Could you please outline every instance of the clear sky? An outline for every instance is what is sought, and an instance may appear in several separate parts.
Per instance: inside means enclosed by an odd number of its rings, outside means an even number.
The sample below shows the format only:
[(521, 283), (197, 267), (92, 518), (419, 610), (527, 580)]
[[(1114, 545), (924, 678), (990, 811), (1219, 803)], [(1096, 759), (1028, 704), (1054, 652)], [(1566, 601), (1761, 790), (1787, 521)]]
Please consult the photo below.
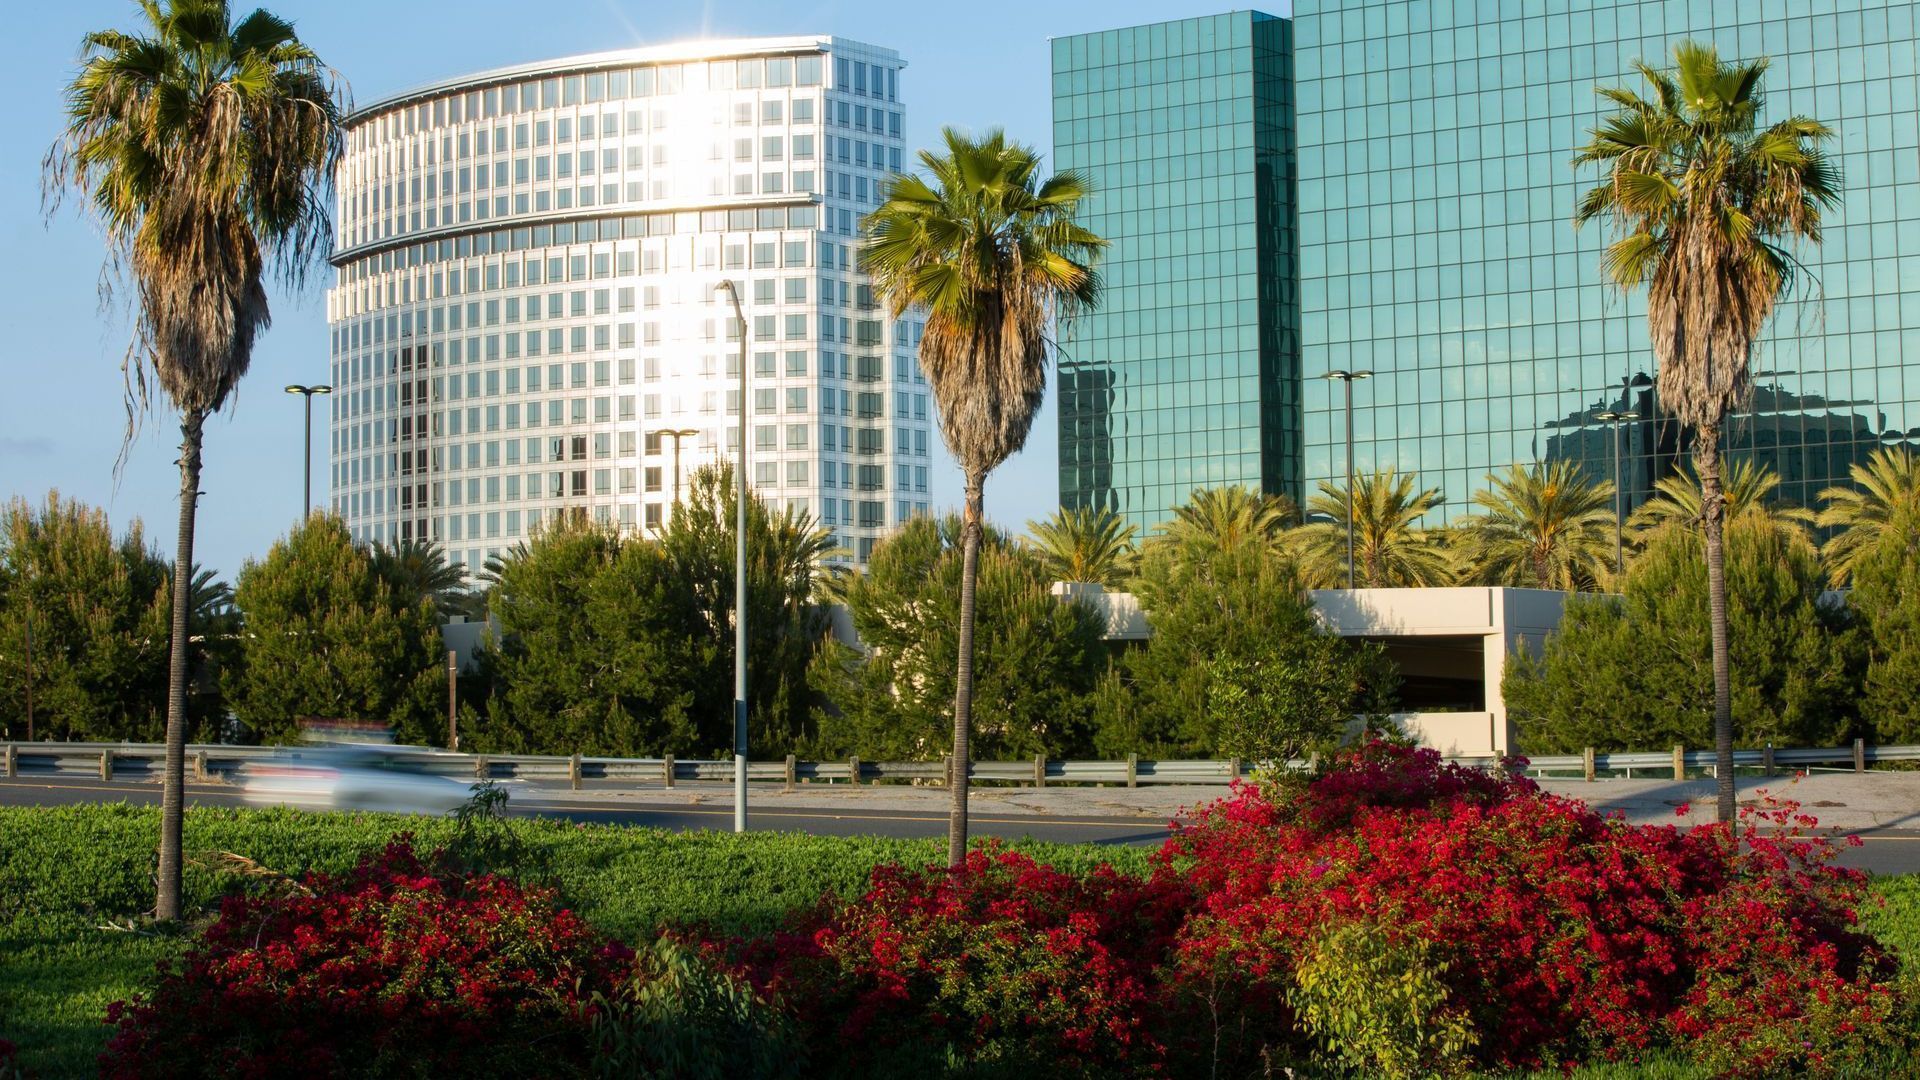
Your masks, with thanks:
[[(356, 100), (367, 102), (429, 80), (516, 62), (695, 38), (827, 33), (897, 49), (909, 63), (903, 88), (910, 146), (928, 146), (943, 124), (978, 129), (996, 125), (1050, 153), (1050, 37), (1211, 13), (1232, 7), (1221, 0), (1110, 0), (1100, 3), (985, 0), (956, 4), (737, 1), (727, 4), (568, 0), (533, 4), (478, 0), (444, 4), (405, 0), (275, 0), (267, 6), (296, 23), (300, 35), (350, 82)], [(122, 472), (114, 473), (125, 423), (120, 365), (127, 338), (125, 311), (101, 310), (97, 295), (103, 251), (97, 232), (70, 203), (48, 223), (40, 207), (40, 161), (61, 126), (60, 89), (73, 75), (80, 38), (87, 30), (136, 27), (139, 12), (129, 0), (74, 0), (33, 7), (0, 41), (0, 270), (0, 497), (40, 501), (49, 489), (106, 508), (116, 530), (138, 517), (161, 552), (172, 555), (177, 507), (177, 418), (162, 406), (143, 418)], [(301, 402), (280, 390), (286, 383), (325, 381), (328, 359), (322, 284), (301, 294), (273, 293), (273, 328), (261, 339), (232, 408), (208, 424), (196, 551), (201, 562), (230, 578), (246, 558), (259, 556), (299, 517)], [(1056, 434), (1051, 381), (1047, 403), (1025, 450), (990, 478), (986, 505), (991, 518), (1013, 528), (1051, 512), (1057, 501)], [(944, 507), (959, 502), (959, 473), (944, 454), (935, 471), (936, 501)], [(324, 438), (315, 437), (315, 502), (326, 498)], [(1290, 3), (1264, 8), (1282, 15)]]

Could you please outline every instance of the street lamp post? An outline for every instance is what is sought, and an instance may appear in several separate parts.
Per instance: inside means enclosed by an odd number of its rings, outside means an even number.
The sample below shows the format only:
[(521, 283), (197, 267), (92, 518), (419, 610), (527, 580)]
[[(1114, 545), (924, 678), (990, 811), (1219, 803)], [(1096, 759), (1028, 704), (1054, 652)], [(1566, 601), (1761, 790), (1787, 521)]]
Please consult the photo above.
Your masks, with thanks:
[(1370, 370), (1335, 370), (1326, 373), (1322, 378), (1343, 382), (1345, 401), (1347, 570), (1347, 588), (1352, 591), (1355, 587), (1354, 493), (1355, 473), (1354, 464), (1353, 381), (1370, 378), (1374, 373)]
[(1638, 412), (1609, 410), (1594, 414), (1593, 419), (1609, 426), (1612, 433), (1612, 470), (1615, 489), (1616, 517), (1615, 540), (1616, 551), (1615, 568), (1617, 578), (1624, 574), (1623, 520), (1625, 512), (1621, 465), (1621, 426), (1638, 418)]
[(697, 428), (664, 429), (657, 434), (673, 439), (673, 468), (672, 505), (670, 517), (677, 513), (681, 498), (681, 445), (684, 438), (692, 437), (698, 434)]
[(748, 736), (747, 687), (747, 563), (748, 522), (747, 507), (748, 447), (748, 327), (737, 288), (729, 278), (716, 286), (716, 291), (725, 293), (730, 301), (739, 327), (739, 440), (736, 485), (737, 519), (735, 621), (735, 693), (734, 710), (735, 732), (735, 784), (734, 831), (743, 833), (747, 827), (747, 758)]
[(313, 395), (329, 395), (333, 388), (326, 384), (307, 385), (289, 384), (284, 388), (286, 393), (302, 395), (305, 407), (305, 423), (303, 447), (303, 499), (302, 520), (311, 513), (311, 408)]

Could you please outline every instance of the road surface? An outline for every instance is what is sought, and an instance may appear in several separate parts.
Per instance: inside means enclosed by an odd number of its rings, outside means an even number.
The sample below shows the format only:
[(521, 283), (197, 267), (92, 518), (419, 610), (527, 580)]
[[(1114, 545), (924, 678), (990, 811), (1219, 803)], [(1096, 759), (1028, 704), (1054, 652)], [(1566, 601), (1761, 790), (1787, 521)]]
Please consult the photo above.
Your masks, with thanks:
[[(607, 798), (514, 790), (508, 785), (510, 814), (680, 830), (731, 830), (733, 813), (730, 802), (681, 806), (654, 804), (622, 806)], [(844, 809), (756, 807), (750, 803), (750, 825), (756, 830), (793, 831), (825, 836), (879, 836), (895, 838), (939, 838), (947, 835), (945, 814), (866, 808), (853, 804)], [(1061, 842), (1157, 846), (1166, 836), (1165, 822), (1154, 818), (1015, 814), (998, 815), (978, 810), (968, 816), (972, 835)], [(71, 776), (42, 776), (0, 780), (0, 805), (62, 805), (123, 801), (136, 805), (159, 805), (159, 787), (153, 783), (98, 780)], [(238, 806), (241, 800), (230, 786), (188, 784), (187, 805)]]
[[(520, 815), (681, 830), (730, 830), (733, 810), (727, 801), (706, 801), (680, 806), (656, 802), (625, 806), (617, 796), (535, 789), (513, 790), (508, 812)], [(896, 838), (938, 838), (946, 835), (945, 813), (864, 807), (848, 792), (846, 808), (753, 806), (750, 825), (756, 830), (792, 831), (825, 836), (869, 835)], [(1156, 818), (995, 812), (988, 806), (977, 806), (968, 821), (975, 836), (1114, 845), (1157, 846), (1166, 836), (1165, 822)], [(139, 781), (104, 781), (67, 775), (0, 779), (0, 805), (62, 805), (122, 801), (137, 805), (158, 805), (158, 785)], [(1843, 848), (1840, 864), (1883, 874), (1920, 872), (1920, 828), (1870, 828), (1857, 830), (1864, 846)], [(230, 785), (188, 785), (188, 805), (235, 806), (241, 803)]]

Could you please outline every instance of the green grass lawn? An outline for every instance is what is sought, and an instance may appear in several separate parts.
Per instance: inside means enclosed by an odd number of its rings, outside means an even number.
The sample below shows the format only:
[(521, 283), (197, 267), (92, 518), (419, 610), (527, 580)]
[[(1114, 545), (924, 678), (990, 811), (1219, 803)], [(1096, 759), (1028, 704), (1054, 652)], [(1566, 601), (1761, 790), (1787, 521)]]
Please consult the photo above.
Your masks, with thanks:
[[(128, 997), (147, 982), (157, 962), (173, 954), (186, 938), (115, 930), (151, 906), (157, 810), (124, 806), (0, 809), (0, 1036), (18, 1044), (30, 1076), (88, 1076), (107, 1033), (103, 1020), (108, 1003)], [(812, 837), (785, 833), (687, 833), (514, 818), (504, 826), (545, 864), (575, 909), (599, 927), (628, 941), (642, 940), (664, 922), (702, 922), (730, 931), (760, 929), (828, 890), (858, 892), (874, 864), (892, 861), (931, 863), (943, 858), (942, 842)], [(341, 870), (396, 831), (409, 828), (426, 845), (452, 837), (452, 822), (359, 814), (308, 814), (291, 811), (198, 809), (188, 812), (184, 844), (190, 856), (225, 851), (241, 854), (277, 871)], [(1861, 913), (1868, 929), (1909, 956), (1920, 955), (1920, 875), (1877, 879), (1874, 892), (1885, 901)], [(1140, 849), (1035, 843), (1013, 845), (1064, 868), (1087, 868), (1104, 861), (1134, 872), (1145, 870), (1149, 852)], [(1595, 1066), (1572, 1074), (1594, 1080), (1697, 1076), (1685, 1063), (1662, 1060), (1639, 1065)], [(239, 880), (196, 865), (185, 876), (189, 908), (204, 911)]]

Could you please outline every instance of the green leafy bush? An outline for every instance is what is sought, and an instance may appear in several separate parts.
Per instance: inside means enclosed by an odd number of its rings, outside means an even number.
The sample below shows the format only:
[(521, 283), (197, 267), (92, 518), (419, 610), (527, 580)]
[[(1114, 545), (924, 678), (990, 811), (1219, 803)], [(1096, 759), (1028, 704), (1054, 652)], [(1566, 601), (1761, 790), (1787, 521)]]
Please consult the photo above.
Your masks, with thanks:
[(596, 995), (595, 1037), (600, 1049), (592, 1070), (597, 1077), (649, 1080), (725, 1080), (738, 1077), (774, 1080), (805, 1075), (806, 1048), (795, 1040), (788, 1018), (759, 997), (748, 984), (718, 968), (697, 950), (667, 935), (636, 955), (630, 977), (611, 995)]
[(1466, 1052), (1475, 1041), (1471, 1018), (1449, 1004), (1447, 987), (1440, 977), (1448, 965), (1434, 958), (1431, 943), (1417, 936), (1397, 935), (1373, 922), (1348, 922), (1332, 926), (1312, 943), (1298, 964), (1287, 998), (1302, 1026), (1336, 1059), (1366, 1074), (1397, 1078), (1462, 1072), (1467, 1064)]

